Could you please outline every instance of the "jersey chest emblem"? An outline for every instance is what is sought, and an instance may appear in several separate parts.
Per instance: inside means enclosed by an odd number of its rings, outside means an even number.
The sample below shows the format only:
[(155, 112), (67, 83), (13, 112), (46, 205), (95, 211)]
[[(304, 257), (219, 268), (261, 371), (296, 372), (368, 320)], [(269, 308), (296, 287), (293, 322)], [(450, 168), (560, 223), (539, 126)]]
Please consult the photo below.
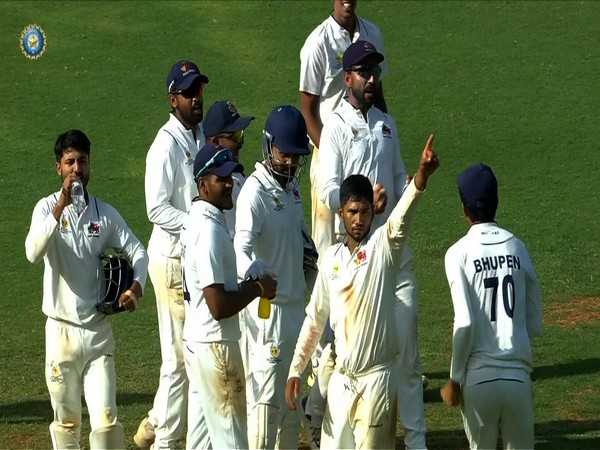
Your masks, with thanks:
[(367, 255), (365, 250), (363, 249), (358, 252), (357, 253), (355, 257), (355, 265), (358, 266), (362, 265), (362, 264), (366, 263), (367, 259)]
[(283, 203), (279, 197), (273, 197), (274, 209), (274, 211), (280, 211), (284, 209), (285, 208), (285, 204)]
[(100, 235), (100, 231), (101, 227), (99, 222), (90, 222), (87, 229), (87, 233), (89, 237), (97, 237)]
[(338, 264), (336, 263), (335, 263), (332, 268), (330, 276), (330, 279), (337, 279), (339, 275), (340, 268)]
[(69, 229), (69, 222), (67, 218), (66, 217), (62, 217), (61, 219), (60, 230), (62, 232), (67, 232)]

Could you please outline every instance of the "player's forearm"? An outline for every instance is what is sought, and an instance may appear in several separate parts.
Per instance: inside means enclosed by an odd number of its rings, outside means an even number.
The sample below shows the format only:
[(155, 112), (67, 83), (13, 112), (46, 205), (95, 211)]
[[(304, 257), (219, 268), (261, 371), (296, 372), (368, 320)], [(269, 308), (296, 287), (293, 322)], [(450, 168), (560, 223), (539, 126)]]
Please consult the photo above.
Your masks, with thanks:
[(415, 209), (422, 192), (415, 185), (414, 179), (407, 187), (402, 196), (392, 211), (386, 223), (387, 233), (389, 239), (398, 243), (406, 239), (409, 226), (413, 219), (415, 213)]
[(58, 226), (58, 222), (52, 214), (38, 217), (34, 214), (29, 232), (26, 238), (25, 244), (26, 256), (29, 262), (34, 263), (40, 260), (46, 253), (48, 245)]
[(132, 266), (134, 273), (134, 281), (138, 283), (140, 287), (140, 293), (137, 295), (142, 297), (144, 288), (146, 283), (148, 272), (148, 257), (144, 247), (139, 242), (135, 249), (134, 248), (132, 259)]
[(306, 316), (298, 338), (293, 358), (288, 376), (288, 379), (295, 377), (301, 377), (308, 364), (309, 361), (316, 348), (324, 328), (324, 323), (320, 326), (308, 316)]
[(320, 118), (319, 109), (319, 103), (320, 97), (315, 95), (304, 92), (300, 92), (300, 105), (302, 114), (305, 120), (308, 134), (313, 144), (319, 148), (323, 125)]
[(246, 307), (252, 301), (261, 295), (261, 289), (259, 283), (253, 280), (249, 280), (241, 283), (238, 291), (226, 291), (222, 289), (213, 296), (209, 296), (205, 294), (206, 299), (209, 310), (214, 319), (218, 321), (233, 316)]
[(466, 374), (466, 368), (469, 356), (470, 356), (471, 340), (471, 331), (470, 327), (464, 327), (462, 328), (455, 328), (453, 335), (452, 348), (452, 356), (450, 374), (450, 379), (460, 384), (464, 384), (464, 378)]
[(241, 230), (236, 230), (234, 241), (234, 247), (236, 255), (236, 262), (239, 279), (245, 279), (248, 269), (254, 260), (253, 255), (253, 251), (257, 234), (251, 231)]

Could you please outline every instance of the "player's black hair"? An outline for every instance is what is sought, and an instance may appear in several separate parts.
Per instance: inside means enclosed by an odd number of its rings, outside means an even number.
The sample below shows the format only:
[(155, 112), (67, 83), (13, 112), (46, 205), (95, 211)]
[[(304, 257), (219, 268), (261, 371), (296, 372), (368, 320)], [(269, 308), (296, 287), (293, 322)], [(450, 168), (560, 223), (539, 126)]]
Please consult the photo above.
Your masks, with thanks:
[(351, 175), (345, 179), (341, 185), (339, 193), (340, 205), (342, 207), (350, 200), (365, 200), (371, 205), (373, 205), (373, 188), (369, 179), (362, 175), (354, 174), (356, 175)]
[(465, 202), (462, 194), (459, 189), (459, 194), (463, 205), (468, 216), (472, 222), (476, 222), (480, 223), (491, 222), (495, 221), (495, 217), (497, 209), (498, 203), (497, 197), (493, 200), (488, 201), (484, 204), (478, 201), (478, 205), (471, 205)]
[(87, 136), (82, 131), (75, 129), (71, 129), (59, 135), (55, 143), (54, 152), (56, 157), (56, 161), (60, 162), (64, 151), (68, 148), (73, 148), (89, 155), (91, 144)]

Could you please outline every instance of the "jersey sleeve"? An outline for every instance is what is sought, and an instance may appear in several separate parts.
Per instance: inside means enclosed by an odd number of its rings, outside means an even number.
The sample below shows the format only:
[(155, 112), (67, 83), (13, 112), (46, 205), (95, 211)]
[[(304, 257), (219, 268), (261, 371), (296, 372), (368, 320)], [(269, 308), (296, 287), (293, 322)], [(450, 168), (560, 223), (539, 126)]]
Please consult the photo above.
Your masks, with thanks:
[(144, 247), (136, 236), (130, 229), (120, 214), (114, 208), (104, 203), (101, 207), (106, 209), (106, 213), (110, 221), (110, 235), (108, 241), (108, 246), (122, 251), (130, 259), (134, 274), (134, 280), (139, 283), (143, 291), (146, 283), (148, 266), (148, 257)]
[(253, 180), (249, 179), (242, 188), (238, 197), (236, 208), (236, 220), (234, 242), (237, 264), (238, 278), (243, 279), (254, 258), (254, 251), (257, 239), (261, 232), (266, 215), (265, 209), (258, 197), (259, 193), (259, 188)]
[(455, 248), (450, 248), (446, 254), (445, 259), (445, 269), (452, 300), (454, 312), (454, 316), (450, 378), (459, 384), (463, 384), (465, 379), (467, 363), (470, 355), (472, 344), (472, 316), (469, 305), (469, 286), (463, 269), (464, 265), (463, 257), (457, 252)]
[(164, 132), (160, 131), (148, 152), (146, 160), (145, 183), (145, 195), (147, 216), (151, 223), (155, 224), (167, 232), (176, 233), (181, 230), (187, 212), (178, 209), (171, 204), (171, 198), (173, 194), (173, 186), (177, 169), (172, 150), (172, 138)]
[(316, 348), (329, 317), (330, 305), (329, 299), (328, 278), (324, 271), (319, 270), (310, 301), (306, 308), (306, 316), (301, 329), (297, 342), (289, 372), (288, 378), (300, 377), (306, 368), (310, 359)]
[(53, 214), (51, 203), (46, 199), (41, 199), (36, 205), (33, 210), (30, 228), (25, 241), (25, 246), (26, 256), (29, 262), (34, 263), (38, 262), (46, 253), (48, 244), (56, 233), (58, 223)]
[(376, 239), (378, 239), (377, 247), (383, 249), (389, 258), (393, 263), (395, 254), (402, 250), (406, 242), (408, 234), (409, 226), (413, 219), (416, 205), (423, 191), (417, 190), (413, 179), (407, 187), (405, 192), (397, 203), (384, 225), (376, 231)]
[(307, 39), (300, 52), (300, 74), (299, 91), (319, 96), (321, 96), (325, 77), (325, 53), (323, 47), (317, 43), (312, 34)]
[[(195, 273), (198, 283), (198, 288), (201, 290), (209, 286), (216, 284), (225, 284), (225, 267), (222, 241), (216, 233), (214, 227), (211, 227), (212, 236), (198, 236), (193, 249), (189, 249), (193, 252), (194, 263), (193, 266), (197, 269)], [(186, 249), (186, 257), (189, 257), (190, 251)]]
[(349, 144), (345, 142), (340, 126), (337, 126), (337, 121), (325, 125), (322, 131), (319, 150), (319, 168), (317, 192), (319, 192), (320, 199), (334, 215), (340, 208), (339, 194), (340, 186), (344, 180), (342, 150), (344, 146)]

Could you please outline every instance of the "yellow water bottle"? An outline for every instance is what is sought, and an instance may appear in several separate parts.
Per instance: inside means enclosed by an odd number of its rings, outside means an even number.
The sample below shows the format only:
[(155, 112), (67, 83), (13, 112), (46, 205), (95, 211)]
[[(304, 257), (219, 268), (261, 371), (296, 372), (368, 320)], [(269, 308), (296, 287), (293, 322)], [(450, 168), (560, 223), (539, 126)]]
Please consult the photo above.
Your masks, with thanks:
[(259, 318), (266, 319), (270, 318), (271, 308), (271, 304), (268, 298), (263, 296), (264, 292), (264, 289), (261, 282), (257, 280), (257, 283), (261, 291), (261, 295), (259, 301), (258, 310), (258, 314)]
[(259, 318), (266, 319), (270, 318), (271, 308), (271, 303), (269, 299), (265, 297), (260, 297), (259, 301), (258, 310), (258, 314)]

